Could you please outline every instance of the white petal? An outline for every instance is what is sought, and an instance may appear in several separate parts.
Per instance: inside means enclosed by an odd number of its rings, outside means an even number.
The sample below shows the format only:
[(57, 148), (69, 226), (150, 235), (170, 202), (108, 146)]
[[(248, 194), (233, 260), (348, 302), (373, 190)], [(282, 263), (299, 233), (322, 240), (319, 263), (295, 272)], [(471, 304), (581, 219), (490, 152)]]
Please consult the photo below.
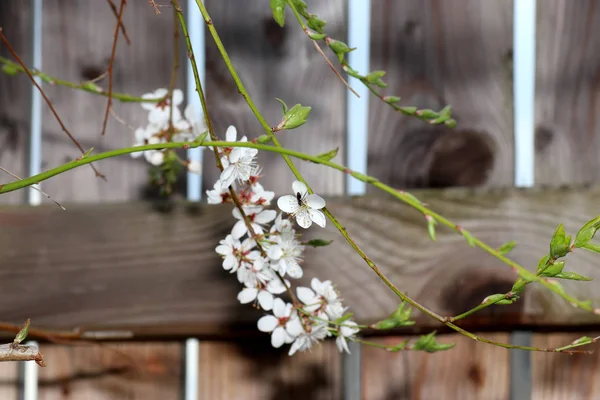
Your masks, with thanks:
[(288, 265), (287, 272), (290, 277), (296, 279), (300, 279), (303, 275), (303, 271), (301, 267), (296, 263), (288, 263)]
[(311, 209), (309, 209), (308, 212), (310, 218), (313, 222), (322, 227), (326, 227), (326, 220), (325, 216), (322, 211)]
[(345, 321), (343, 326), (341, 327), (340, 332), (341, 330), (341, 335), (345, 337), (349, 337), (352, 336), (358, 332), (360, 330), (355, 326), (357, 326), (356, 322), (352, 321)]
[(229, 255), (227, 256), (226, 256), (222, 264), (222, 265), (225, 270), (229, 270), (233, 269), (236, 265), (237, 264), (237, 260), (234, 255)]
[(295, 213), (300, 207), (297, 200), (296, 196), (289, 195), (285, 195), (281, 197), (280, 197), (277, 202), (278, 207), (284, 212), (289, 213)]
[(278, 298), (276, 298), (273, 303), (273, 313), (276, 317), (281, 318), (286, 317), (286, 304), (282, 299)]
[(255, 300), (258, 293), (258, 290), (255, 288), (245, 288), (239, 293), (237, 297), (240, 302), (240, 303), (245, 304), (249, 303)]
[(279, 245), (273, 245), (271, 246), (270, 246), (267, 252), (268, 257), (272, 259), (273, 260), (278, 260), (282, 257), (283, 253), (283, 251)]
[(234, 226), (231, 233), (234, 238), (239, 239), (247, 232), (247, 228), (244, 221), (238, 221)]
[(286, 323), (286, 330), (291, 336), (295, 337), (299, 335), (304, 332), (302, 325), (299, 319), (297, 318), (293, 318)]
[(230, 165), (224, 170), (223, 170), (220, 176), (219, 180), (220, 180), (222, 185), (226, 187), (230, 186), (234, 181), (236, 177), (235, 172), (234, 174), (235, 170), (234, 166)]
[(272, 309), (273, 307), (273, 295), (267, 291), (265, 290), (261, 290), (258, 294), (257, 298), (259, 304), (263, 309), (268, 311)]
[(281, 294), (286, 291), (286, 286), (278, 279), (274, 279), (267, 284), (267, 289), (270, 293), (277, 294)]
[(238, 148), (233, 148), (230, 154), (229, 155), (229, 161), (233, 164), (239, 161), (245, 154), (245, 149), (237, 147)]
[(311, 305), (316, 302), (316, 298), (315, 294), (310, 288), (304, 287), (297, 287), (297, 293), (298, 299), (307, 305)]
[(232, 247), (228, 245), (221, 244), (216, 247), (215, 251), (219, 254), (223, 255), (227, 255), (232, 254)]
[[(299, 225), (303, 228), (307, 229), (308, 228), (312, 225), (312, 220), (308, 209), (303, 208), (294, 215), (298, 224)], [(314, 210), (309, 210), (312, 211), (316, 211)]]
[(271, 315), (267, 315), (262, 317), (258, 320), (258, 329), (263, 332), (271, 332), (278, 326), (279, 322), (277, 318)]
[(336, 345), (338, 349), (340, 352), (344, 352), (344, 351), (350, 354), (350, 353), (346, 340), (343, 336), (338, 336), (336, 339)]
[(302, 197), (308, 192), (307, 186), (303, 183), (304, 182), (299, 181), (294, 181), (292, 184), (292, 188), (294, 195), (297, 195), (299, 192)]
[(309, 207), (315, 209), (319, 209), (323, 208), (327, 205), (326, 204), (325, 200), (321, 197), (315, 194), (311, 194), (306, 197), (305, 202)]
[(274, 210), (263, 210), (263, 211), (256, 215), (255, 219), (254, 221), (259, 224), (266, 224), (272, 221), (276, 218), (277, 214), (278, 213)]
[(237, 137), (237, 131), (235, 127), (236, 126), (230, 125), (227, 129), (225, 135), (227, 143), (228, 142), (232, 142), (236, 141)]
[(155, 166), (159, 166), (163, 164), (164, 160), (164, 153), (160, 151), (154, 151), (152, 152), (147, 152), (148, 156), (146, 158), (149, 163)]
[(177, 106), (183, 102), (183, 93), (181, 89), (174, 89), (173, 92), (173, 102), (174, 106)]
[(200, 174), (202, 173), (202, 165), (197, 161), (190, 161), (187, 166), (188, 171), (193, 173)]
[(285, 342), (287, 338), (286, 330), (282, 327), (278, 327), (273, 330), (273, 332), (271, 338), (271, 343), (274, 348), (278, 348), (282, 346)]

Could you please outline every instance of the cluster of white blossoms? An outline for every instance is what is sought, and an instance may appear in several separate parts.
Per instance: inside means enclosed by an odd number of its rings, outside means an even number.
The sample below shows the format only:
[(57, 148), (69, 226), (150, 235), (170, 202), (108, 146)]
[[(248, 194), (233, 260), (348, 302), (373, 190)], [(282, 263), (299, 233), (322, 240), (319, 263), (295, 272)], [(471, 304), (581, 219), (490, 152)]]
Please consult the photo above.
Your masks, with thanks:
[[(194, 108), (192, 104), (188, 104), (182, 116), (179, 107), (183, 101), (183, 92), (179, 89), (174, 89), (172, 95), (172, 105), (167, 89), (161, 88), (151, 93), (144, 94), (142, 98), (161, 101), (141, 103), (142, 107), (148, 111), (148, 123), (146, 127), (136, 128), (134, 146), (172, 142), (181, 142), (192, 141), (206, 131), (206, 126), (203, 119), (198, 119)], [(161, 166), (164, 161), (164, 150), (151, 150), (142, 152), (131, 153), (132, 157), (137, 158), (143, 154), (147, 161), (154, 166)], [(186, 163), (188, 171), (201, 173), (201, 166), (196, 160)]]
[[(311, 287), (297, 287), (292, 304), (277, 296), (287, 293), (293, 293), (289, 279), (297, 279), (303, 277), (302, 263), (304, 247), (293, 227), (293, 219), (303, 228), (309, 228), (314, 223), (322, 227), (327, 223), (322, 210), (326, 202), (317, 194), (309, 194), (306, 185), (298, 180), (292, 183), (293, 194), (280, 197), (277, 202), (278, 207), (291, 218), (284, 218), (282, 214), (268, 208), (275, 194), (265, 190), (259, 182), (261, 169), (256, 162), (257, 149), (238, 147), (218, 147), (218, 153), (224, 169), (212, 190), (207, 190), (208, 203), (214, 204), (231, 203), (229, 186), (233, 187), (241, 203), (245, 218), (237, 207), (233, 209), (233, 216), (237, 221), (229, 235), (216, 247), (216, 252), (223, 257), (222, 265), (224, 269), (236, 275), (243, 288), (238, 295), (238, 300), (245, 305), (251, 303), (269, 313), (258, 320), (258, 330), (271, 334), (271, 342), (275, 349), (290, 343), (289, 355), (309, 349), (313, 344), (330, 336), (337, 336), (336, 343), (339, 350), (349, 352), (347, 340), (353, 340), (359, 330), (357, 324), (343, 316), (346, 310), (339, 295), (331, 281), (321, 281), (315, 277), (311, 281)], [(226, 141), (233, 142), (237, 140), (237, 130), (231, 125), (226, 131)], [(254, 238), (248, 230), (248, 223), (252, 228)], [(245, 135), (239, 142), (247, 142)]]

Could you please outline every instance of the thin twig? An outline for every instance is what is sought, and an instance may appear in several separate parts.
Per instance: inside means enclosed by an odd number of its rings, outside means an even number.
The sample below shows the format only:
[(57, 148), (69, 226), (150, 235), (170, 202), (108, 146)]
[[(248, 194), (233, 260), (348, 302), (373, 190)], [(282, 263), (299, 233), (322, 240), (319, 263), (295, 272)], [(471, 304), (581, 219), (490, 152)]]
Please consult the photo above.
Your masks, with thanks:
[(0, 362), (15, 361), (35, 361), (39, 366), (44, 367), (46, 366), (42, 355), (36, 345), (24, 345), (9, 343), (11, 344), (4, 344), (0, 345)]
[(305, 29), (305, 32), (312, 42), (317, 50), (322, 56), (331, 69), (343, 84), (354, 94), (359, 98), (360, 98), (360, 96), (344, 79), (339, 72), (338, 72), (330, 61), (320, 47), (316, 41), (311, 38), (310, 37), (307, 31)]
[[(31, 185), (30, 188), (35, 190), (39, 192), (53, 202), (58, 206), (64, 211), (66, 211), (65, 207), (64, 207), (59, 203), (53, 199), (46, 193), (40, 189), (38, 185)], [(15, 174), (0, 166), (0, 170), (4, 172), (18, 180), (24, 179)]]
[[(36, 87), (39, 91), (49, 107), (62, 129), (83, 154), (85, 154), (85, 151), (78, 141), (74, 137), (67, 129), (54, 108), (51, 102), (44, 92), (39, 84), (37, 83), (27, 67), (25, 65), (3, 33), (2, 27), (0, 27), (0, 38), (8, 48), (10, 52), (15, 58), (24, 70), (32, 82)], [(97, 177), (103, 178), (106, 182), (106, 177), (101, 173), (91, 164), (90, 165), (94, 171)]]
[[(130, 45), (131, 41), (126, 31), (126, 29), (124, 24), (121, 20), (120, 25), (121, 31), (128, 45)], [(114, 4), (112, 0), (107, 0), (113, 12), (118, 21), (118, 13), (116, 5)]]
[(148, 2), (153, 8), (155, 15), (158, 15), (162, 13), (160, 11), (154, 0), (148, 0)]
[(119, 34), (119, 28), (121, 24), (122, 16), (126, 2), (126, 0), (121, 0), (119, 11), (117, 17), (117, 22), (114, 33), (114, 37), (110, 60), (109, 65), (107, 71), (109, 78), (107, 107), (106, 108), (101, 135), (105, 135), (109, 113), (112, 105), (113, 76), (113, 68), (115, 56)]

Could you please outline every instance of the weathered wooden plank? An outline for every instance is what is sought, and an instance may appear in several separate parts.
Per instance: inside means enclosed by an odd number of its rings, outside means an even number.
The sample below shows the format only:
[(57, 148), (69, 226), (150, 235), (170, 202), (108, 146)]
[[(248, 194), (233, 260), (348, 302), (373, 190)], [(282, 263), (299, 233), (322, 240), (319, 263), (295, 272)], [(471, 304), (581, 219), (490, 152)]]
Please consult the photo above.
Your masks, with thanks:
[[(30, 123), (30, 99), (31, 85), (26, 77), (12, 77), (0, 72), (0, 166), (19, 176), (27, 175), (27, 157)], [(30, 53), (31, 49), (31, 23), (29, 19), (30, 11), (30, 2), (0, 2), (0, 24), (3, 28), (3, 32), (17, 52), (27, 61), (31, 59)], [(26, 197), (27, 193), (24, 191), (1, 198), (0, 203), (21, 203)], [(7, 47), (3, 45), (0, 48), (0, 56), (11, 57)], [(0, 179), (7, 182), (14, 179), (0, 170)]]
[(501, 186), (513, 184), (512, 74), (512, 1), (477, 0), (443, 1), (424, 0), (395, 1), (375, 0), (372, 6), (371, 70), (386, 70), (387, 95), (400, 95), (404, 105), (438, 110), (450, 103), (458, 126), (454, 129), (432, 126), (410, 117), (404, 117), (376, 99), (370, 102), (369, 173), (390, 184), (399, 187)]
[[(600, 398), (600, 386), (598, 379), (600, 360), (600, 349), (597, 343), (588, 347), (588, 350), (595, 350), (594, 354), (588, 355), (578, 354), (574, 355), (549, 353), (532, 353), (532, 362), (533, 377), (532, 382), (532, 400), (557, 400), (561, 399), (584, 400)], [(533, 346), (540, 347), (557, 347), (566, 345), (583, 336), (597, 337), (600, 333), (596, 332), (587, 332), (583, 333), (533, 334)]]
[(39, 400), (88, 399), (101, 400), (140, 399), (157, 400), (182, 398), (180, 394), (182, 345), (178, 343), (145, 343), (141, 344), (115, 344), (83, 346), (43, 345), (41, 349), (45, 355), (48, 367), (39, 370)]
[(537, 12), (536, 73), (536, 123), (535, 143), (536, 155), (536, 183), (553, 184), (565, 184), (597, 182), (599, 178), (600, 126), (597, 119), (600, 114), (600, 104), (597, 99), (600, 88), (600, 56), (597, 49), (600, 44), (600, 6), (597, 0), (587, 0), (576, 2), (560, 0), (538, 2)]
[(200, 345), (200, 368), (201, 372), (199, 377), (200, 399), (232, 400), (287, 399), (339, 399), (341, 391), (341, 357), (333, 341), (328, 341), (317, 346), (309, 352), (296, 354), (291, 358), (281, 349), (273, 349), (268, 340), (237, 342), (224, 343), (203, 341)]
[[(45, 3), (43, 31), (45, 43), (43, 55), (45, 73), (76, 82), (81, 82), (93, 79), (106, 71), (110, 57), (116, 20), (107, 2), (103, 1), (58, 1)], [(147, 2), (128, 2), (124, 12), (123, 20), (132, 43), (129, 47), (121, 36), (115, 57), (113, 90), (139, 95), (152, 91), (159, 87), (168, 87), (173, 59), (173, 20), (170, 8), (166, 8), (161, 15), (156, 16)], [(86, 167), (60, 176), (43, 184), (47, 191), (56, 201), (93, 202), (139, 199), (148, 180), (148, 163), (142, 158), (120, 157), (102, 165), (101, 172), (107, 176), (108, 183), (96, 177), (90, 167)], [(66, 126), (86, 150), (92, 147), (99, 151), (131, 146), (133, 142), (133, 132), (110, 116), (105, 137), (100, 135), (107, 98), (61, 87), (50, 87), (46, 84), (45, 90)], [(62, 130), (44, 103), (44, 137), (43, 164), (44, 168), (54, 167), (79, 156), (79, 152)], [(145, 126), (147, 122), (147, 112), (138, 104), (114, 101), (113, 106), (115, 113), (132, 127)], [(108, 77), (97, 83), (104, 88), (108, 88)]]
[[(221, 268), (213, 248), (232, 226), (231, 208), (227, 206), (189, 206), (177, 204), (168, 212), (160, 213), (147, 204), (106, 204), (94, 206), (69, 206), (66, 213), (53, 206), (33, 208), (7, 206), (0, 209), (0, 269), (3, 281), (0, 309), (3, 319), (19, 323), (30, 316), (36, 325), (59, 328), (130, 328), (141, 335), (213, 335), (242, 334), (247, 330), (254, 331), (258, 312), (236, 302), (240, 284)], [(461, 236), (439, 228), (437, 244), (429, 241), (422, 216), (397, 202), (382, 197), (329, 200), (328, 206), (356, 241), (399, 288), (443, 315), (457, 314), (477, 304), (488, 294), (509, 290), (516, 277), (511, 269), (476, 249), (470, 248)], [(548, 243), (557, 223), (564, 222), (568, 232), (574, 233), (586, 220), (596, 215), (600, 189), (549, 191), (480, 191), (464, 190), (416, 192), (422, 200), (494, 247), (512, 239), (520, 243), (511, 256), (531, 269), (548, 250)], [(341, 239), (330, 223), (326, 230), (310, 229), (306, 236), (336, 240), (330, 247), (306, 252), (304, 284), (313, 276), (334, 281), (359, 320), (369, 322), (385, 316), (396, 307), (397, 300)], [(520, 325), (540, 326), (598, 324), (598, 317), (572, 308), (554, 295), (532, 286), (514, 306), (492, 308), (465, 322), (465, 326), (484, 328), (492, 323), (505, 329)], [(598, 257), (592, 253), (578, 251), (568, 257), (567, 268), (598, 279)], [(565, 289), (583, 299), (596, 299), (598, 287), (596, 282), (564, 282)], [(423, 327), (438, 326), (428, 319), (419, 319)]]
[[(299, 103), (313, 107), (308, 122), (302, 127), (289, 132), (282, 132), (280, 139), (283, 146), (305, 152), (319, 154), (339, 147), (339, 155), (345, 154), (345, 100), (346, 88), (337, 78), (313, 46), (293, 17), (289, 14), (284, 28), (280, 28), (273, 19), (271, 10), (262, 2), (244, 2), (242, 12), (240, 2), (236, 0), (207, 1), (208, 11), (237, 70), (258, 108), (272, 126), (281, 120), (281, 106), (274, 98), (281, 98), (290, 106)], [(237, 90), (215, 46), (209, 37), (207, 41), (207, 67), (206, 74), (209, 108), (216, 131), (222, 138), (228, 125), (235, 125), (238, 130), (238, 136), (245, 135), (252, 138), (265, 133)], [(341, 0), (332, 0), (325, 2), (311, 2), (310, 10), (327, 21), (327, 31), (340, 40), (345, 40), (346, 16), (346, 2)], [(298, 167), (303, 176), (310, 181), (316, 191), (331, 195), (342, 195), (344, 188), (344, 177), (331, 171), (324, 171), (314, 164), (302, 163)], [(275, 154), (263, 154), (260, 159), (265, 177), (265, 185), (278, 192), (288, 191), (292, 175), (282, 158)], [(211, 188), (218, 176), (212, 156), (206, 157), (204, 185)]]
[[(507, 349), (481, 345), (459, 334), (450, 335), (440, 335), (439, 340), (443, 342), (454, 342), (457, 346), (450, 351), (430, 354), (421, 352), (391, 353), (369, 346), (363, 346), (363, 398), (371, 400), (398, 399), (406, 400), (411, 399), (494, 399), (503, 400), (509, 398), (509, 358)], [(387, 345), (396, 344), (407, 338), (389, 337), (377, 341)], [(504, 333), (487, 334), (485, 335), (499, 341), (508, 341), (508, 334)]]

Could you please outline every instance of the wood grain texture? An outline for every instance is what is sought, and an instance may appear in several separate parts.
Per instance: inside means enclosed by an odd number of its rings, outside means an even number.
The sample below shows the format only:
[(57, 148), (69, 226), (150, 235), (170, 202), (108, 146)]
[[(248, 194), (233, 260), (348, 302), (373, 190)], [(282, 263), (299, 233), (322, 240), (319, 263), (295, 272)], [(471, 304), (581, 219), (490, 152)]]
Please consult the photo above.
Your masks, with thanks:
[[(587, 347), (587, 349), (596, 351), (591, 355), (576, 355), (545, 353), (532, 353), (532, 400), (557, 400), (561, 399), (578, 400), (592, 400), (600, 397), (600, 383), (598, 379), (600, 364), (600, 348), (597, 343)], [(596, 332), (535, 334), (531, 345), (539, 347), (558, 347), (566, 345), (583, 336), (597, 337), (600, 333)]]
[[(44, 71), (51, 75), (76, 82), (81, 82), (93, 79), (105, 72), (109, 62), (116, 19), (106, 1), (77, 1), (64, 0), (49, 2), (44, 7)], [(138, 95), (168, 86), (172, 66), (173, 20), (170, 7), (157, 17), (147, 2), (129, 1), (125, 9), (123, 20), (132, 41), (130, 47), (120, 36), (115, 59), (113, 90)], [(133, 159), (127, 155), (96, 165), (107, 176), (108, 182), (96, 178), (91, 168), (87, 167), (61, 175), (43, 185), (48, 193), (58, 201), (79, 202), (129, 200), (140, 198), (148, 178), (148, 164), (143, 158)], [(45, 90), (66, 126), (86, 150), (94, 146), (96, 152), (131, 146), (133, 142), (133, 132), (110, 116), (106, 136), (100, 136), (107, 98), (62, 87), (50, 87), (46, 84)], [(80, 153), (62, 130), (44, 103), (43, 138), (43, 165), (45, 169), (59, 165), (78, 157)], [(115, 113), (133, 127), (146, 126), (148, 113), (138, 104), (114, 101), (113, 106)], [(108, 77), (98, 83), (104, 88), (108, 88)]]
[(427, 0), (394, 1), (376, 0), (372, 4), (371, 70), (385, 70), (388, 87), (383, 93), (403, 97), (402, 105), (439, 110), (450, 103), (459, 126), (453, 130), (432, 126), (419, 120), (396, 113), (387, 105), (373, 98), (370, 100), (368, 172), (389, 184), (399, 187), (504, 186), (513, 184), (512, 86), (512, 1), (476, 0), (445, 1)]
[(114, 344), (98, 346), (81, 346), (43, 345), (42, 350), (49, 366), (39, 370), (39, 400), (89, 399), (98, 400), (160, 400), (181, 398), (181, 387), (182, 345), (178, 343), (145, 343), (141, 344)]
[(339, 399), (341, 395), (341, 356), (333, 341), (327, 341), (315, 347), (309, 352), (299, 353), (290, 358), (283, 349), (273, 349), (268, 340), (254, 341), (250, 340), (237, 343), (224, 343), (203, 341), (200, 345), (199, 399), (229, 400), (324, 399), (322, 400)]
[[(504, 400), (509, 398), (509, 352), (505, 349), (479, 344), (459, 334), (439, 335), (439, 342), (456, 343), (456, 347), (449, 351), (430, 354), (422, 352), (391, 353), (369, 346), (363, 346), (363, 398), (370, 400), (448, 399), (469, 399)], [(389, 337), (377, 340), (387, 345), (396, 344), (406, 339), (401, 337)], [(509, 334), (504, 333), (486, 334), (495, 340), (507, 342)]]
[[(25, 76), (9, 76), (1, 71), (0, 76), (0, 166), (21, 177), (28, 174), (28, 146), (30, 123), (30, 102), (31, 84)], [(26, 63), (31, 61), (31, 39), (30, 2), (0, 2), (0, 26), (13, 47), (21, 56)], [(0, 198), (1, 203), (10, 203), (17, 204), (25, 201), (27, 194), (25, 190)], [(0, 56), (13, 59), (6, 46), (2, 45), (0, 49)], [(5, 182), (15, 179), (0, 170), (0, 181)]]
[[(273, 19), (271, 10), (260, 2), (243, 2), (243, 8), (238, 0), (207, 1), (207, 8), (238, 73), (261, 113), (272, 126), (277, 125), (281, 119), (281, 106), (274, 98), (282, 98), (290, 107), (297, 103), (313, 107), (308, 122), (300, 128), (278, 134), (283, 146), (311, 154), (320, 154), (339, 147), (340, 156), (345, 154), (345, 94), (347, 90), (330, 69), (288, 11), (285, 28), (280, 28)], [(237, 90), (210, 36), (206, 44), (207, 58), (206, 84), (210, 111), (217, 134), (223, 138), (228, 125), (237, 126), (238, 136), (247, 135), (250, 139), (265, 133)], [(343, 194), (345, 177), (330, 171), (324, 170), (313, 164), (296, 162), (300, 171), (317, 192), (332, 195)], [(341, 0), (332, 0), (325, 2), (310, 2), (309, 9), (328, 22), (327, 31), (336, 38), (345, 41), (346, 27), (346, 2)], [(273, 191), (289, 191), (289, 183), (294, 178), (282, 158), (276, 154), (261, 154), (259, 158), (265, 177), (265, 182)], [(205, 164), (204, 186), (211, 188), (218, 177), (213, 159), (209, 155)]]
[(565, 184), (597, 182), (599, 178), (600, 126), (598, 119), (600, 112), (600, 104), (598, 97), (600, 90), (600, 55), (597, 50), (600, 45), (600, 4), (595, 0), (585, 0), (576, 3), (562, 0), (551, 0), (538, 4), (537, 12), (536, 73), (536, 88), (535, 97), (536, 111), (535, 120), (536, 182), (547, 184)]
[[(52, 206), (33, 208), (7, 206), (0, 209), (0, 267), (4, 284), (0, 312), (6, 320), (19, 322), (30, 316), (34, 325), (61, 328), (131, 328), (140, 336), (167, 335), (239, 335), (254, 331), (258, 312), (237, 302), (236, 296), (240, 288), (236, 280), (222, 269), (213, 249), (234, 223), (229, 206), (188, 206), (176, 203), (170, 212), (158, 212), (148, 204), (89, 205), (69, 206), (67, 214)], [(461, 236), (443, 229), (438, 229), (438, 243), (429, 242), (422, 216), (405, 206), (385, 198), (366, 197), (341, 200), (330, 199), (328, 207), (384, 273), (404, 291), (442, 315), (457, 314), (480, 303), (487, 295), (509, 290), (516, 277), (512, 270), (490, 256), (470, 247)], [(556, 225), (564, 221), (568, 233), (574, 233), (587, 220), (596, 215), (600, 196), (599, 188), (556, 191), (483, 191), (463, 190), (415, 192), (418, 197), (492, 246), (515, 239), (519, 244), (511, 256), (531, 269), (548, 250), (548, 243)], [(305, 236), (334, 239), (334, 244), (323, 249), (309, 250), (306, 255), (304, 285), (314, 276), (334, 280), (358, 320), (369, 322), (385, 317), (396, 307), (397, 300), (329, 225), (325, 230), (310, 229)], [(572, 308), (554, 295), (532, 286), (514, 306), (491, 308), (464, 322), (464, 326), (486, 328), (492, 324), (497, 327), (598, 324), (598, 317)], [(568, 257), (566, 268), (598, 279), (598, 257), (592, 253), (579, 251)], [(599, 300), (596, 282), (564, 282), (565, 289), (583, 299)], [(417, 313), (421, 327), (438, 326), (428, 319), (420, 319)]]

